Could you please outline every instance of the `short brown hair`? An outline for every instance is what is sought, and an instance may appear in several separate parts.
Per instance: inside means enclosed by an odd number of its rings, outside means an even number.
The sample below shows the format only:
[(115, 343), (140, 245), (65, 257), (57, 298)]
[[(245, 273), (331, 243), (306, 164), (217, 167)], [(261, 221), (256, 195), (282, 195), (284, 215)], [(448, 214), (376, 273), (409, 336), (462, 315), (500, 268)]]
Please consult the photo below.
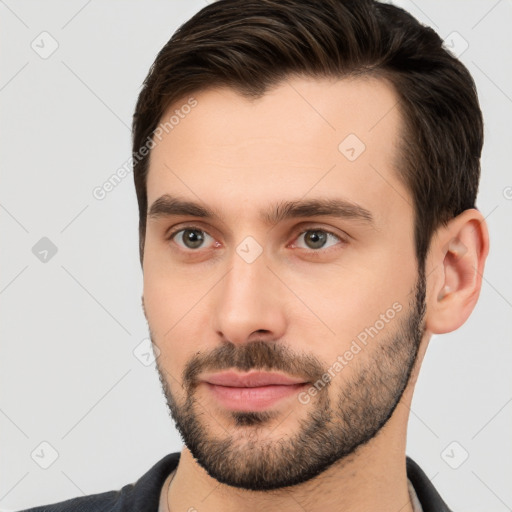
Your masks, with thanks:
[(141, 156), (139, 150), (151, 137), (169, 106), (183, 96), (215, 86), (227, 86), (248, 97), (259, 98), (272, 86), (292, 75), (339, 78), (369, 74), (389, 80), (397, 93), (404, 126), (399, 152), (398, 174), (413, 196), (416, 255), (419, 267), (423, 268), (433, 234), (438, 227), (475, 204), (480, 174), (480, 158), (483, 142), (483, 121), (474, 81), (465, 66), (443, 47), (443, 41), (434, 30), (423, 25), (401, 8), (371, 0), (218, 0), (202, 9), (178, 29), (158, 54), (145, 80), (137, 102), (133, 120), (133, 146), (134, 178), (139, 208), (139, 244), (141, 265), (143, 261), (147, 211), (147, 179), (149, 155)]

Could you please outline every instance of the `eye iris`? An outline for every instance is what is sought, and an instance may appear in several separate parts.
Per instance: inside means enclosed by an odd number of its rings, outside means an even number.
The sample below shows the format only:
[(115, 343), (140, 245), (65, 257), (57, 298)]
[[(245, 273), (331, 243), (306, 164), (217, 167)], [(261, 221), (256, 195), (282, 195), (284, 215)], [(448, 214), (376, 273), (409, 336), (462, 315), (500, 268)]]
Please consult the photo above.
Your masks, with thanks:
[(195, 248), (199, 247), (204, 240), (203, 236), (199, 230), (185, 229), (182, 236), (184, 242), (187, 247), (191, 248)]
[(306, 243), (309, 245), (309, 242), (312, 242), (313, 246), (310, 248), (321, 248), (325, 243), (327, 239), (327, 233), (320, 231), (310, 231), (306, 233), (305, 238)]

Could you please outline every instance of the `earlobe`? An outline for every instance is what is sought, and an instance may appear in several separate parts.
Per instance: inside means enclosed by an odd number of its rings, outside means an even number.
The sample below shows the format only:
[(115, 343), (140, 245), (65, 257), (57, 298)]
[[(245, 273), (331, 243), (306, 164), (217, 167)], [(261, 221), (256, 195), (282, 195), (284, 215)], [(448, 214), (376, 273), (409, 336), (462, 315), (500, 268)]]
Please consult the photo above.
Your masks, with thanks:
[(433, 263), (437, 270), (430, 283), (433, 288), (431, 295), (426, 321), (428, 330), (436, 334), (440, 334), (453, 331), (460, 327), (467, 319), (473, 310), (479, 297), (482, 281), (482, 276), (489, 247), (488, 230), (484, 219), (478, 210), (471, 209), (465, 211), (448, 223), (446, 227), (441, 229), (435, 241), (432, 253), (437, 261)]

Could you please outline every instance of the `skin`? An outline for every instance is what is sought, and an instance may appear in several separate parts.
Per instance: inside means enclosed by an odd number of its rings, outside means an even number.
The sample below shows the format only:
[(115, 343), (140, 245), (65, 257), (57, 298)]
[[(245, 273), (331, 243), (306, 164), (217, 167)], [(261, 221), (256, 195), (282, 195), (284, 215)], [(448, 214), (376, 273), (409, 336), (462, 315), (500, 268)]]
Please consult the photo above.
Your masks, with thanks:
[[(158, 349), (157, 366), (173, 419), (193, 421), (200, 431), (203, 444), (194, 446), (195, 456), (186, 445), (168, 492), (169, 477), (162, 488), (160, 510), (196, 510), (340, 511), (383, 510), (411, 512), (405, 464), (406, 430), (414, 387), (430, 336), (455, 330), (465, 322), (478, 300), (489, 243), (486, 222), (477, 210), (467, 210), (436, 231), (426, 263), (425, 313), (417, 329), (404, 330), (407, 318), (414, 318), (418, 270), (414, 252), (412, 197), (395, 172), (401, 121), (394, 89), (384, 80), (366, 78), (335, 80), (292, 78), (283, 82), (254, 102), (227, 88), (207, 89), (194, 95), (198, 105), (152, 148), (147, 185), (148, 206), (165, 193), (200, 203), (220, 213), (221, 220), (189, 216), (148, 218), (143, 266), (144, 279), (143, 306), (153, 342)], [(201, 372), (223, 370), (220, 347), (231, 346), (228, 361), (238, 355), (268, 353), (271, 369), (286, 368), (289, 374), (309, 377), (326, 370), (349, 349), (353, 340), (397, 302), (403, 308), (308, 404), (300, 403), (297, 396), (287, 397), (259, 414), (240, 416), (224, 408), (198, 380)], [(287, 219), (269, 227), (257, 213), (280, 201), (319, 197), (343, 198), (366, 208), (374, 218), (373, 226), (359, 220), (326, 216)], [(347, 448), (349, 436), (339, 435), (344, 411), (351, 407), (366, 421), (355, 430), (355, 435), (367, 428), (371, 438), (332, 462), (321, 459), (322, 444), (313, 435), (300, 444), (300, 437), (315, 411), (327, 413), (333, 421), (323, 423), (335, 453), (337, 439)], [(350, 162), (337, 147), (352, 132), (367, 146), (357, 159)], [(170, 241), (167, 234), (192, 226), (206, 234), (199, 250), (185, 246), (182, 231)], [(264, 251), (250, 264), (235, 251), (248, 235), (254, 238)], [(255, 468), (265, 468), (262, 485), (294, 478), (293, 484), (255, 490), (249, 487)], [(323, 248), (307, 244), (306, 230), (329, 230), (341, 238), (328, 238)], [(383, 427), (368, 424), (388, 406), (392, 414)], [(279, 473), (285, 462), (302, 452), (301, 470), (296, 463)], [(399, 340), (403, 350), (389, 357), (384, 351)], [(209, 449), (221, 446), (225, 449), (208, 458)], [(168, 114), (186, 102), (187, 98), (171, 107)], [(378, 377), (389, 376), (385, 387)], [(199, 373), (185, 373), (195, 366)], [(284, 442), (288, 452), (278, 450)]]

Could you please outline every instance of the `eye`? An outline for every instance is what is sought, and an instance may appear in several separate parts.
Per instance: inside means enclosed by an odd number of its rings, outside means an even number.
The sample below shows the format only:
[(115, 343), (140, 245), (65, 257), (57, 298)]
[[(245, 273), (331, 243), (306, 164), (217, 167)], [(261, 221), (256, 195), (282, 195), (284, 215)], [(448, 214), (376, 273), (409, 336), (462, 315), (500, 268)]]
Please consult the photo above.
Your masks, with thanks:
[[(313, 228), (300, 232), (294, 240), (304, 239), (303, 245), (294, 243), (291, 246), (303, 249), (308, 249), (312, 252), (319, 252), (320, 249), (327, 249), (339, 242), (343, 243), (347, 242), (342, 237), (327, 230), (318, 228)], [(209, 239), (215, 243), (214, 246), (221, 246), (212, 236), (196, 226), (186, 226), (172, 232), (168, 235), (167, 240), (173, 240), (182, 248), (186, 250), (193, 250), (205, 248), (205, 244)], [(332, 242), (329, 246), (329, 241)]]
[[(297, 245), (297, 247), (301, 248), (317, 250), (320, 249), (324, 249), (335, 245), (336, 241), (341, 242), (345, 241), (339, 236), (329, 231), (322, 229), (310, 229), (301, 232), (298, 236), (297, 239), (303, 238), (306, 246)], [(330, 240), (335, 242), (334, 243), (326, 247), (326, 243)]]
[[(169, 235), (168, 240), (172, 240), (175, 239), (176, 243), (185, 249), (196, 249), (201, 248), (206, 239), (215, 240), (204, 231), (198, 228), (193, 226), (188, 227), (182, 228), (173, 232)], [(179, 243), (181, 240), (181, 244)]]

